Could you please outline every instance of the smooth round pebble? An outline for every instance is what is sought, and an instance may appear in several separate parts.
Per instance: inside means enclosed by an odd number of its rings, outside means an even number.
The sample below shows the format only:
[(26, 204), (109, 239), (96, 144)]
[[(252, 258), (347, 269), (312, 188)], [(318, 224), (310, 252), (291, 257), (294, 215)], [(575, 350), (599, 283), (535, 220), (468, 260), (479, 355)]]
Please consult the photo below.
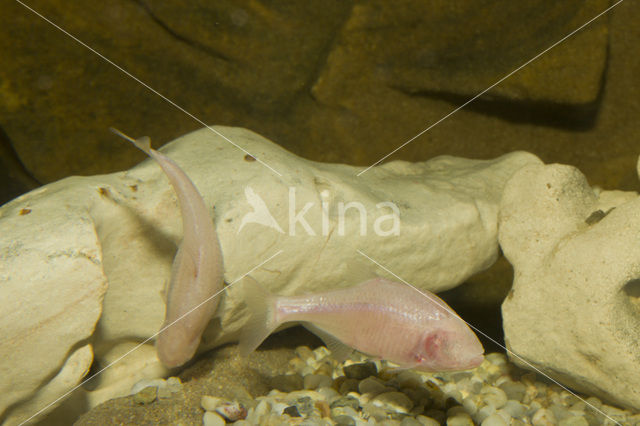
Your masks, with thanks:
[(411, 417), (406, 417), (400, 421), (400, 426), (421, 426), (421, 423), (417, 420)]
[(157, 387), (153, 386), (148, 386), (143, 389), (134, 395), (133, 399), (135, 403), (143, 405), (149, 404), (156, 400), (157, 396)]
[(331, 408), (344, 407), (350, 407), (356, 411), (359, 407), (360, 405), (359, 400), (351, 396), (345, 396), (340, 398), (339, 398), (332, 402), (330, 405)]
[(353, 408), (348, 406), (344, 406), (342, 407), (336, 407), (331, 409), (331, 416), (333, 417), (342, 416), (357, 417), (358, 415), (357, 411)]
[(416, 419), (421, 425), (426, 426), (440, 426), (440, 422), (438, 421), (433, 418), (423, 415), (417, 415)]
[(479, 423), (480, 423), (487, 417), (495, 413), (496, 411), (495, 407), (489, 405), (485, 405), (478, 410), (474, 416), (475, 421)]
[(482, 389), (481, 393), (481, 397), (485, 404), (490, 405), (497, 409), (502, 408), (506, 403), (508, 399), (506, 393), (502, 389), (495, 387), (491, 386), (487, 386)]
[(214, 412), (208, 411), (206, 411), (203, 416), (203, 425), (206, 426), (224, 426), (226, 423), (224, 419), (219, 415)]
[(167, 386), (167, 382), (163, 379), (142, 379), (137, 382), (132, 386), (131, 390), (130, 395), (133, 395), (148, 387), (162, 388)]
[(320, 394), (328, 401), (332, 401), (339, 398), (340, 394), (334, 389), (330, 387), (319, 387), (319, 388), (315, 390)]
[(216, 406), (215, 411), (222, 416), (228, 420), (232, 422), (242, 419), (246, 418), (247, 414), (247, 410), (243, 405), (236, 401), (228, 401), (224, 400)]
[(523, 416), (526, 412), (526, 406), (515, 400), (508, 400), (502, 408), (506, 412), (512, 417), (519, 418)]
[(295, 349), (295, 353), (303, 360), (307, 360), (312, 358), (315, 359), (314, 353), (313, 352), (309, 347), (305, 346), (300, 346)]
[(499, 388), (504, 391), (508, 399), (517, 401), (521, 402), (523, 399), (526, 392), (526, 386), (522, 383), (510, 381), (507, 381), (499, 385)]
[(377, 368), (374, 362), (367, 362), (363, 363), (357, 363), (342, 367), (346, 377), (354, 379), (361, 380), (366, 378), (377, 374)]
[(368, 416), (372, 417), (377, 421), (381, 421), (387, 418), (387, 413), (383, 408), (379, 407), (376, 406), (370, 403), (366, 403), (362, 408), (363, 412), (367, 414)]
[(505, 420), (503, 417), (496, 413), (494, 413), (485, 418), (481, 423), (481, 426), (509, 426), (509, 425)]
[(553, 405), (549, 406), (549, 410), (552, 411), (557, 421), (560, 421), (568, 417), (571, 417), (572, 415), (569, 410), (565, 407), (561, 405), (557, 404), (551, 404)]
[(556, 419), (552, 411), (544, 408), (540, 408), (540, 409), (536, 411), (531, 420), (533, 426), (547, 426), (557, 424)]
[(385, 391), (387, 387), (380, 380), (374, 377), (368, 377), (358, 383), (358, 390), (360, 394), (367, 394), (376, 395)]
[(559, 422), (558, 421), (558, 426), (589, 426), (589, 423), (584, 416), (571, 416), (565, 418)]
[(332, 419), (335, 423), (338, 426), (354, 426), (356, 425), (356, 421), (351, 417), (346, 415), (337, 415), (339, 416), (332, 417)]
[(346, 394), (350, 392), (357, 391), (358, 391), (359, 384), (358, 380), (354, 379), (346, 379), (340, 384), (339, 389), (339, 393), (342, 394)]
[(456, 414), (455, 416), (449, 417), (447, 418), (446, 425), (449, 426), (474, 426), (474, 422), (468, 414)]
[(221, 398), (207, 395), (203, 395), (201, 398), (200, 406), (206, 411), (215, 411), (216, 407), (224, 400)]
[(413, 402), (404, 394), (400, 392), (387, 392), (378, 395), (372, 399), (371, 403), (389, 412), (393, 412), (407, 414), (413, 407)]

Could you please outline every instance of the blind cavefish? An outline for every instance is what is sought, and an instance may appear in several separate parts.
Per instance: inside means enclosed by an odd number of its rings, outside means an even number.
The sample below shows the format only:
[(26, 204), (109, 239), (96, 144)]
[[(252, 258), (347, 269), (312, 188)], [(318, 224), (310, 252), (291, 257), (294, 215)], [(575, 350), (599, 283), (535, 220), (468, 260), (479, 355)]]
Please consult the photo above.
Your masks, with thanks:
[(478, 338), (461, 318), (441, 299), (433, 293), (422, 291), (422, 295), (408, 285), (379, 278), (369, 280), (353, 287), (316, 294), (284, 297), (272, 295), (252, 278), (244, 279), (245, 300), (251, 313), (250, 320), (241, 332), (240, 353), (245, 356), (257, 348), (263, 340), (281, 324), (294, 321), (300, 322), (323, 339), (336, 358), (344, 360), (354, 349), (374, 357), (388, 360), (404, 368), (413, 368), (425, 371), (449, 371), (475, 368), (482, 363), (484, 350)]
[(156, 346), (158, 357), (163, 364), (170, 368), (181, 366), (192, 358), (200, 343), (201, 336), (217, 308), (219, 298), (213, 297), (223, 289), (223, 265), (221, 249), (215, 228), (203, 198), (185, 172), (170, 158), (151, 148), (149, 138), (145, 136), (138, 139), (134, 139), (111, 127), (112, 132), (129, 141), (156, 161), (168, 178), (176, 193), (180, 207), (183, 225), (183, 238), (178, 248), (173, 262), (166, 304), (165, 318), (157, 339)]

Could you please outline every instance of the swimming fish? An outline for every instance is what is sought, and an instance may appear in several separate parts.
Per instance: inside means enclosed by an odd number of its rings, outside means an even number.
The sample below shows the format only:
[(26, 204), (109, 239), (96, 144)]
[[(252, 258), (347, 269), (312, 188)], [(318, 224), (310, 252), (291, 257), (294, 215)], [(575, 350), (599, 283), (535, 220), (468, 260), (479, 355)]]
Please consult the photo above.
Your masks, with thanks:
[(323, 339), (337, 360), (344, 360), (354, 349), (377, 358), (389, 360), (403, 368), (413, 368), (425, 371), (449, 371), (475, 368), (482, 363), (484, 350), (477, 337), (460, 317), (443, 301), (434, 294), (426, 291), (423, 296), (407, 285), (380, 278), (375, 278), (352, 287), (318, 294), (282, 297), (271, 294), (249, 276), (244, 282), (245, 301), (251, 313), (250, 320), (241, 332), (240, 353), (245, 356), (257, 348), (263, 340), (281, 324), (293, 321), (299, 322)]
[(223, 287), (223, 266), (221, 250), (216, 231), (203, 199), (194, 184), (180, 167), (167, 156), (151, 148), (149, 138), (145, 136), (138, 139), (134, 139), (111, 127), (112, 132), (129, 141), (156, 161), (169, 179), (177, 195), (181, 211), (183, 226), (183, 238), (179, 246), (173, 262), (170, 282), (167, 296), (165, 318), (156, 342), (157, 356), (163, 364), (170, 368), (181, 366), (192, 358), (199, 345), (202, 334), (217, 308), (219, 297), (214, 297), (204, 303), (207, 299), (221, 291)]

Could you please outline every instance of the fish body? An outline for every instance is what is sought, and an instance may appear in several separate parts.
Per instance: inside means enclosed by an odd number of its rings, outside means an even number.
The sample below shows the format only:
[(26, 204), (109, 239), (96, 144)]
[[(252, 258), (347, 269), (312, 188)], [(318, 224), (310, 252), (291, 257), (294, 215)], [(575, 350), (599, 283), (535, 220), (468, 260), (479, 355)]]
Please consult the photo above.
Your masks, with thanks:
[(340, 349), (340, 343), (370, 355), (391, 361), (403, 367), (429, 371), (448, 371), (474, 368), (482, 363), (484, 350), (477, 337), (460, 317), (443, 301), (434, 294), (426, 291), (418, 291), (410, 286), (380, 278), (376, 278), (352, 287), (318, 294), (282, 297), (271, 295), (254, 280), (245, 281), (245, 295), (252, 318), (243, 330), (240, 342), (240, 350), (243, 355), (252, 351), (274, 330), (280, 325), (287, 322), (301, 322), (319, 335), (331, 349)]
[(170, 158), (151, 148), (149, 137), (143, 137), (135, 140), (115, 129), (110, 129), (116, 134), (131, 142), (157, 162), (169, 180), (176, 193), (180, 207), (183, 225), (183, 238), (179, 246), (173, 262), (166, 303), (165, 319), (158, 336), (156, 346), (158, 357), (165, 366), (172, 368), (182, 365), (191, 359), (199, 346), (201, 336), (217, 308), (219, 297), (213, 297), (223, 289), (223, 268), (222, 255), (216, 231), (204, 200), (193, 183), (182, 169)]

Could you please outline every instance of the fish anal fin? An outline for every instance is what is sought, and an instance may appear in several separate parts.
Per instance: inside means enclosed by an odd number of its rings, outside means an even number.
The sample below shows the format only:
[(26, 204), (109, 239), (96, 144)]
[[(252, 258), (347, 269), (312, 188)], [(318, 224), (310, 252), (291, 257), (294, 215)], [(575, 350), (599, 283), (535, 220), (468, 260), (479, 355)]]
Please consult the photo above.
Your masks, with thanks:
[(339, 340), (327, 332), (310, 323), (303, 323), (304, 326), (323, 340), (323, 341), (329, 350), (332, 354), (333, 358), (340, 362), (344, 361), (353, 353), (354, 349), (343, 343)]
[(250, 315), (249, 319), (240, 332), (239, 351), (242, 356), (246, 356), (253, 351), (276, 329), (279, 324), (275, 321), (274, 313), (275, 307), (275, 297), (269, 293), (267, 289), (250, 276), (244, 277), (242, 285), (244, 294), (244, 300), (247, 305), (248, 311)]

